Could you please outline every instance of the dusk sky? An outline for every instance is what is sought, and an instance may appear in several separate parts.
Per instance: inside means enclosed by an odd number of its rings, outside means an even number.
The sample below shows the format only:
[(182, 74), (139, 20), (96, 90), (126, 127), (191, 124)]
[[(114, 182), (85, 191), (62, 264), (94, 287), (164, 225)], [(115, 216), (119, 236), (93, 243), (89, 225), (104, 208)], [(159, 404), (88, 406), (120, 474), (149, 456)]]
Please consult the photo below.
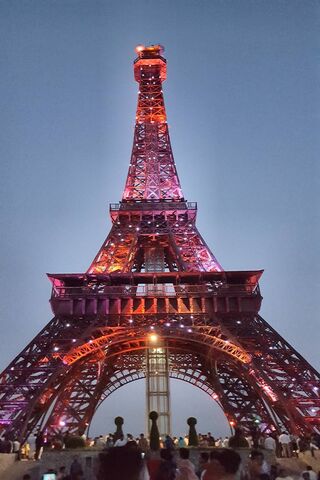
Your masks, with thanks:
[[(46, 324), (52, 316), (48, 301), (51, 291), (46, 272), (85, 272), (111, 228), (107, 204), (120, 201), (130, 159), (138, 86), (133, 77), (134, 48), (138, 44), (162, 43), (168, 63), (168, 75), (164, 90), (172, 145), (184, 195), (190, 201), (198, 201), (198, 229), (225, 270), (265, 269), (261, 283), (263, 302), (261, 315), (319, 371), (320, 365), (319, 282), (320, 209), (319, 205), (320, 97), (319, 77), (320, 1), (271, 0), (73, 1), (29, 1), (3, 0), (0, 5), (1, 80), (0, 142), (1, 156), (1, 336), (0, 371), (4, 368)], [(177, 435), (185, 432), (185, 419), (190, 415), (198, 417), (199, 431), (227, 434), (226, 422), (209, 397), (189, 385), (174, 381), (172, 385), (173, 430)], [(144, 381), (139, 381), (121, 389), (106, 400), (93, 421), (91, 434), (113, 431), (112, 419), (118, 414), (126, 418), (125, 430), (137, 434), (144, 429)]]

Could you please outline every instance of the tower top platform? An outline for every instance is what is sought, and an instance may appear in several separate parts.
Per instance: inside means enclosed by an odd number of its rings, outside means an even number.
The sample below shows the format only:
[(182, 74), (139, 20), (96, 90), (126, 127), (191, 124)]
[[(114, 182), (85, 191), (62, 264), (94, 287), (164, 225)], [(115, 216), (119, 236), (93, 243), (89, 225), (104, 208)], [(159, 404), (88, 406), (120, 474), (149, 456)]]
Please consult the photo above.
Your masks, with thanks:
[[(162, 55), (162, 54), (165, 50), (163, 46), (159, 44), (155, 45), (147, 46), (142, 45), (138, 45), (135, 49), (136, 53), (137, 53), (139, 58), (157, 58)], [(165, 58), (163, 60), (166, 62)]]
[(143, 76), (147, 77), (156, 75), (160, 75), (159, 76), (162, 82), (166, 80), (166, 59), (162, 55), (164, 51), (164, 47), (160, 45), (154, 45), (148, 46), (138, 45), (135, 50), (138, 55), (134, 62), (134, 74), (136, 82), (140, 82), (143, 80)]

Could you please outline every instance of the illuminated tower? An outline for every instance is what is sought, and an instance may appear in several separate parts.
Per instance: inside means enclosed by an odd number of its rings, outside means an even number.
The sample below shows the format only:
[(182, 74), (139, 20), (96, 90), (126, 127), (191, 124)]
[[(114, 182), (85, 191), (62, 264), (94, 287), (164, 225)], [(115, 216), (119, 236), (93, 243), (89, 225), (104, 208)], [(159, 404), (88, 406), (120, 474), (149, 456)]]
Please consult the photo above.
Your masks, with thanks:
[(88, 427), (97, 408), (114, 390), (131, 381), (147, 378), (147, 410), (156, 409), (160, 415), (161, 433), (170, 432), (170, 404), (169, 377), (189, 382), (207, 393), (220, 405), (232, 426), (240, 423), (246, 430), (258, 425), (262, 429), (278, 430), (285, 428), (291, 432), (309, 433), (320, 430), (320, 391), (319, 374), (258, 314), (262, 299), (258, 283), (263, 271), (224, 271), (197, 230), (196, 223), (197, 205), (186, 201), (182, 192), (171, 148), (163, 97), (162, 84), (166, 77), (166, 62), (161, 45), (138, 48), (133, 70), (139, 86), (138, 103), (132, 154), (122, 202), (110, 206), (112, 226), (109, 234), (87, 272), (82, 274), (48, 274), (52, 284), (51, 306), (55, 316), (14, 360), (0, 376), (0, 427), (6, 433), (24, 440), (37, 424), (51, 434), (64, 429), (72, 433), (84, 431)]

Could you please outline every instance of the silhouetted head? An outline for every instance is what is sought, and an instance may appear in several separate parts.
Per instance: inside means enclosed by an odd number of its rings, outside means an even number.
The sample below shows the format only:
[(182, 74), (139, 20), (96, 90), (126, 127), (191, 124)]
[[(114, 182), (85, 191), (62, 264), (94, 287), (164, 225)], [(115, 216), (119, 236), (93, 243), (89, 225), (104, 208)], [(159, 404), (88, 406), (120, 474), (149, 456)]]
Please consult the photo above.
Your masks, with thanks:
[(189, 457), (190, 452), (189, 451), (187, 448), (180, 448), (179, 450), (179, 454), (182, 459), (188, 459)]
[(104, 453), (100, 454), (99, 459), (100, 463), (97, 478), (99, 480), (138, 480), (140, 475), (143, 464), (143, 461), (141, 455), (141, 451), (137, 448), (129, 448), (125, 447), (115, 447)]
[(250, 454), (250, 457), (251, 461), (255, 461), (254, 462), (262, 465), (264, 458), (264, 457), (263, 453), (258, 450), (252, 450)]
[(219, 480), (224, 477), (233, 478), (236, 474), (239, 468), (241, 461), (240, 455), (232, 449), (226, 448), (218, 449), (210, 453), (210, 462), (206, 470), (205, 480)]
[(171, 461), (172, 459), (172, 455), (171, 450), (167, 449), (161, 449), (160, 452), (160, 456), (162, 460)]
[(207, 452), (201, 452), (200, 455), (199, 461), (202, 463), (207, 463), (209, 460), (209, 453)]

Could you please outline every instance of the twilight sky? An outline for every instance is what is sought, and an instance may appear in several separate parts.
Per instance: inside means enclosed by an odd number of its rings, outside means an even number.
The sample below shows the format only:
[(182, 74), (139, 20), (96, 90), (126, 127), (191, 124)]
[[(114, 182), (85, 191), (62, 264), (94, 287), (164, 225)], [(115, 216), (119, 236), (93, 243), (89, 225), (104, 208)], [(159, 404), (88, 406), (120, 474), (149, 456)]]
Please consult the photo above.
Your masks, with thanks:
[[(320, 2), (311, 0), (173, 0), (98, 1), (94, 0), (2, 0), (0, 7), (1, 80), (0, 141), (1, 159), (1, 239), (1, 331), (0, 371), (12, 360), (52, 317), (49, 306), (50, 288), (45, 272), (82, 272), (86, 270), (110, 229), (107, 205), (121, 198), (131, 151), (138, 88), (133, 78), (134, 47), (138, 44), (163, 43), (168, 64), (168, 77), (164, 90), (172, 144), (183, 191), (188, 200), (198, 202), (198, 228), (225, 270), (266, 269), (261, 283), (263, 297), (262, 316), (315, 367), (319, 370), (319, 257), (320, 225), (319, 212), (320, 89), (319, 84)], [(184, 433), (184, 420), (191, 415), (198, 417), (200, 431), (227, 434), (225, 419), (205, 394), (177, 381), (172, 383), (173, 428), (176, 434)], [(93, 421), (92, 434), (113, 431), (112, 419), (119, 414), (126, 418), (125, 430), (136, 434), (144, 429), (144, 384), (140, 381), (116, 391), (104, 404)]]

